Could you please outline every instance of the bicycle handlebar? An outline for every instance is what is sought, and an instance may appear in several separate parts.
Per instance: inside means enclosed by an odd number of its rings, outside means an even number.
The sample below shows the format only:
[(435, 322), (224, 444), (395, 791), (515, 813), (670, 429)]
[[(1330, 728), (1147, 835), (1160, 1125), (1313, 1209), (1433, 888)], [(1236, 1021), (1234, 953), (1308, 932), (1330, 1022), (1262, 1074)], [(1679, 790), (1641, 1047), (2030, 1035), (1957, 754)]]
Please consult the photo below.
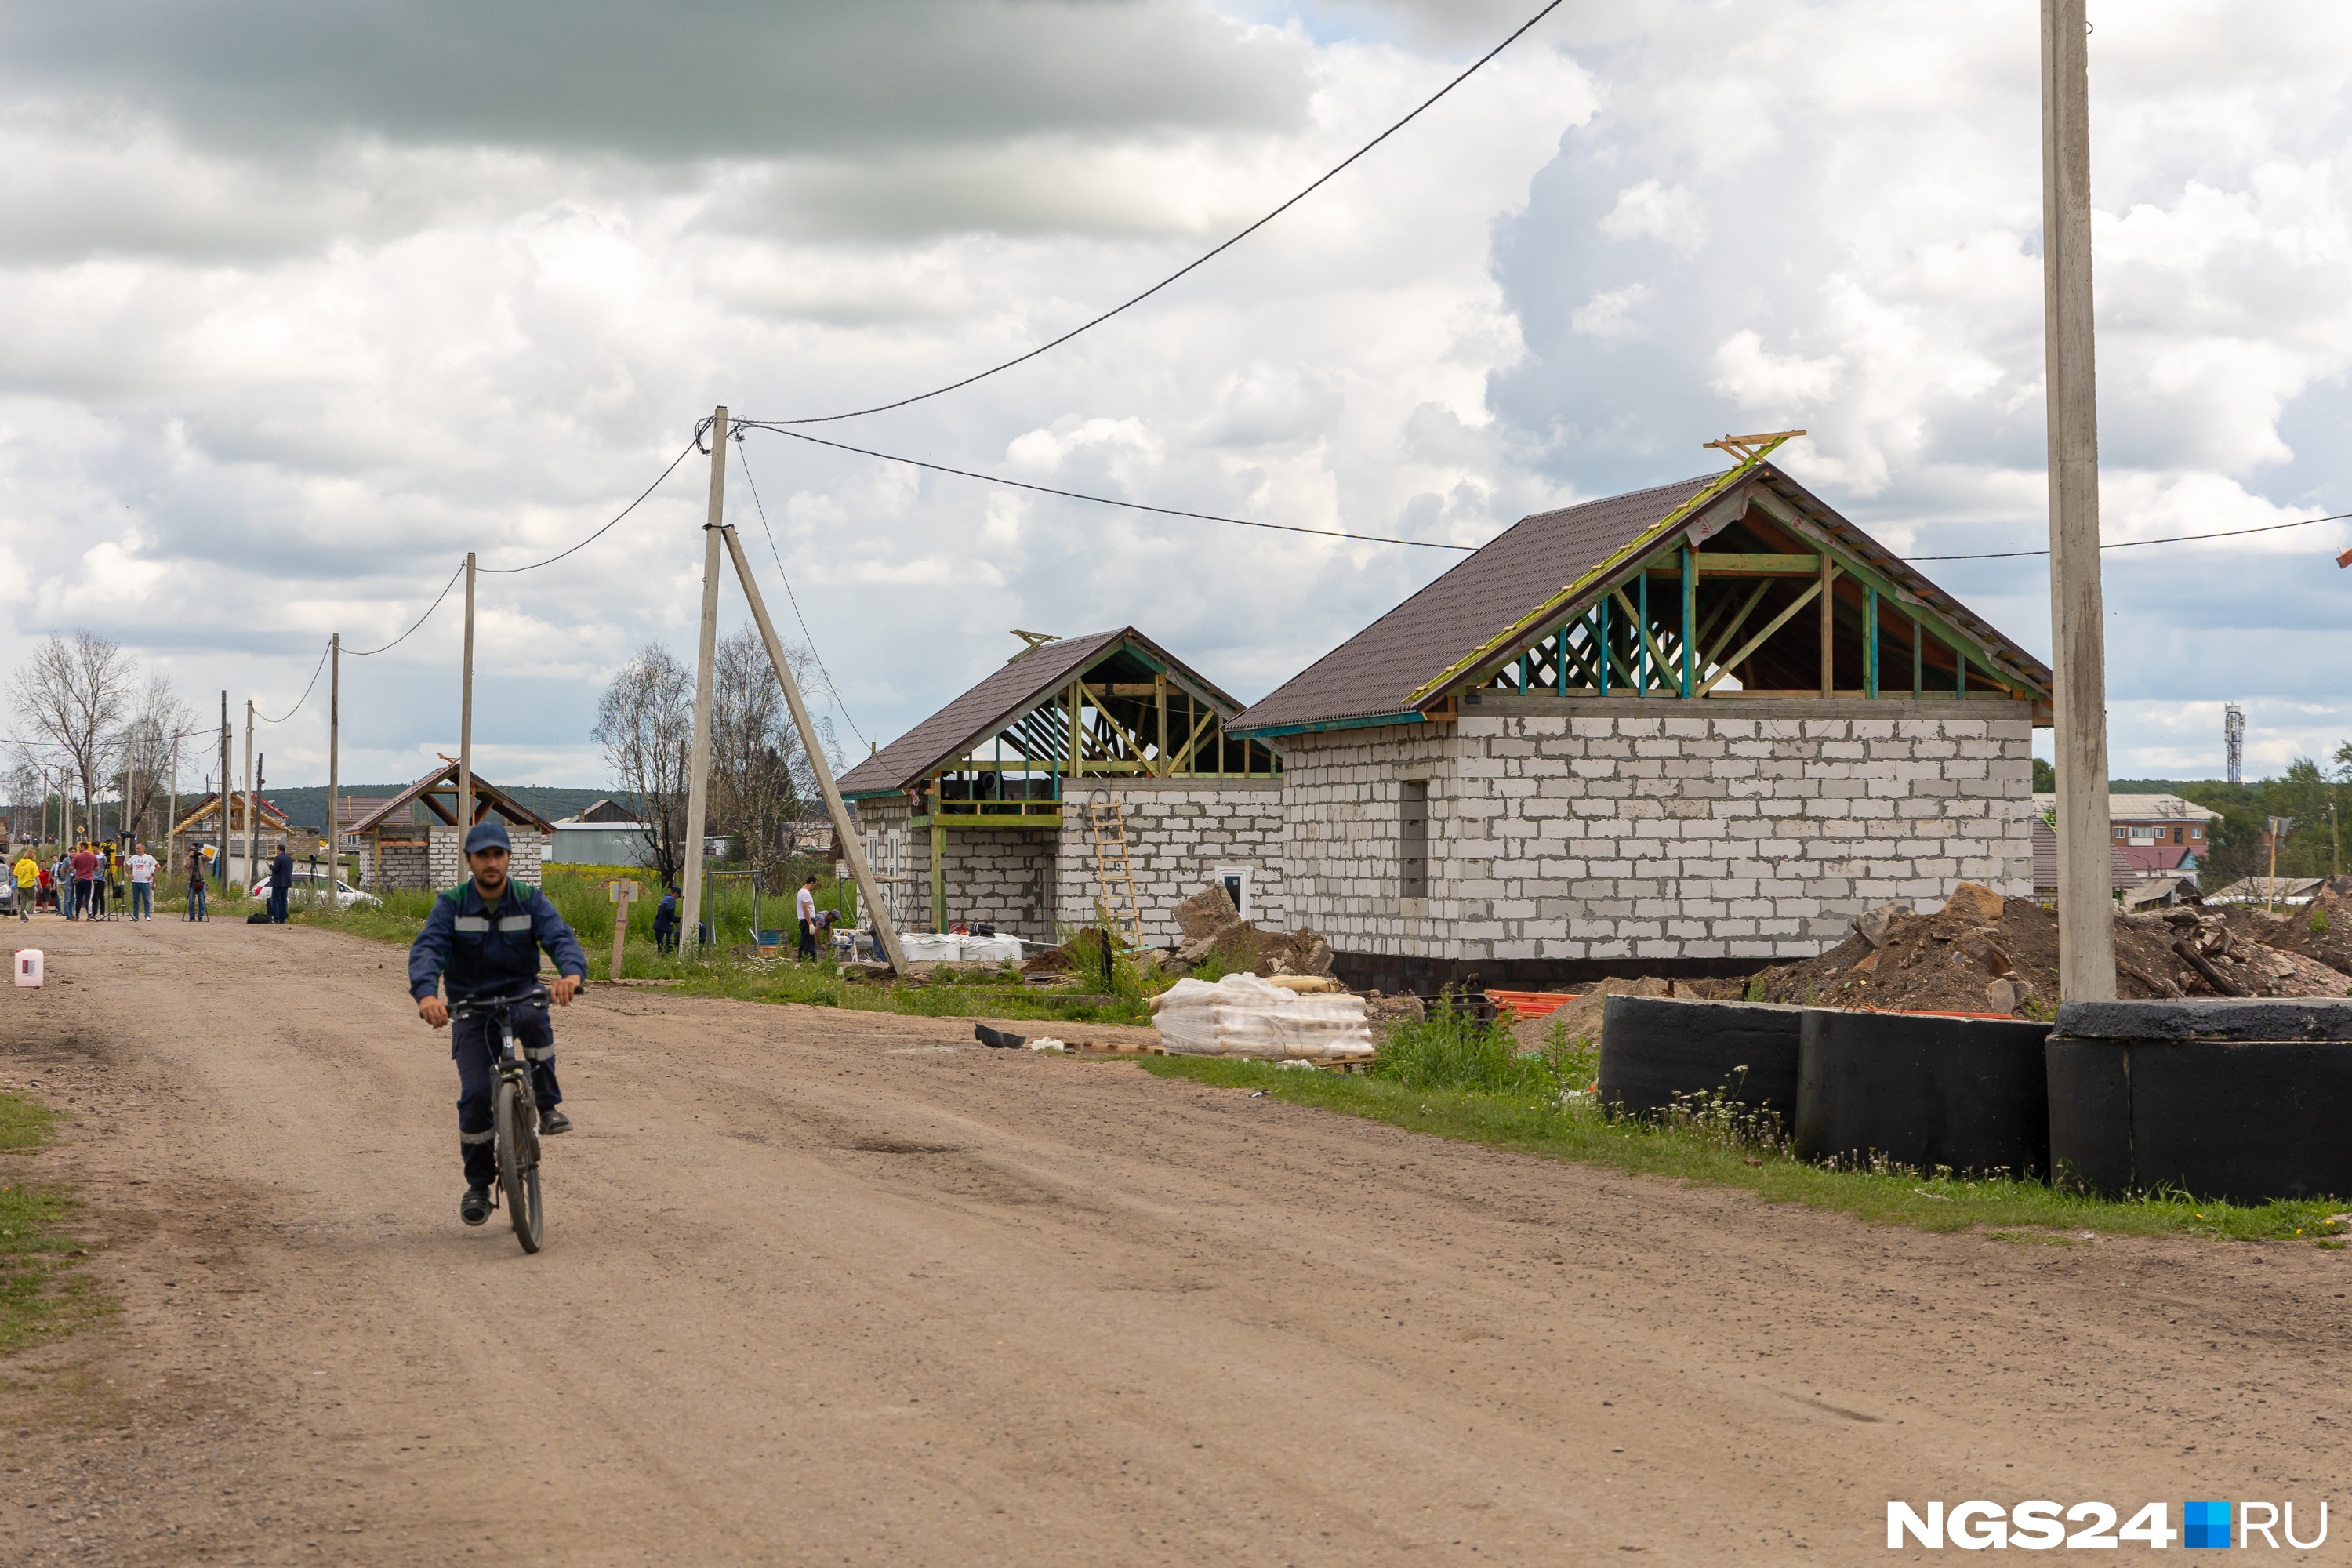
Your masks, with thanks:
[(544, 984), (535, 984), (524, 991), (497, 996), (474, 996), (449, 1002), (448, 1010), (452, 1018), (506, 1010), (517, 1005), (545, 1005), (551, 999)]

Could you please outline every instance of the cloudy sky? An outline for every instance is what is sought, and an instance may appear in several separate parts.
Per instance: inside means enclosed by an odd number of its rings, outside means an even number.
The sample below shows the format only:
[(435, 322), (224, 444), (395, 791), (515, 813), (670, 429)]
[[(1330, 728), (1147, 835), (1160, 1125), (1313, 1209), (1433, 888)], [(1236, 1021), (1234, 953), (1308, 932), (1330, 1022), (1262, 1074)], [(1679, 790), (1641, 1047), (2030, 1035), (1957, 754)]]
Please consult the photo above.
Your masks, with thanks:
[[(921, 391), (1031, 347), (1165, 274), (1288, 196), (1525, 19), (1538, 0), (862, 0), (853, 5), (486, 0), (329, 8), (286, 0), (5, 0), (0, 43), (0, 660), (79, 628), (121, 639), (201, 709), (294, 706), (331, 631), (358, 651), (398, 637), (474, 549), (487, 566), (523, 565), (577, 542), (663, 472), (715, 403), (765, 419), (824, 415)], [(2044, 541), (2034, 0), (1570, 0), (1471, 83), (1270, 227), (1105, 329), (972, 389), (822, 432), (892, 453), (1192, 510), (1474, 544), (1530, 510), (1709, 470), (1708, 437), (1803, 425), (1790, 469), (1892, 546), (1923, 556), (2034, 548)], [(2314, 0), (2094, 0), (2093, 81), (2105, 526), (2111, 542), (2352, 511), (2345, 375), (2352, 356), (2352, 7)], [(791, 637), (777, 559), (838, 690), (841, 741), (887, 740), (1016, 650), (1011, 627), (1071, 634), (1133, 621), (1244, 699), (1260, 696), (1455, 558), (1139, 517), (937, 476), (755, 433), (740, 451), (730, 503)], [(2342, 522), (2240, 540), (2108, 553), (2112, 741), (2118, 776), (2216, 776), (2224, 701), (2244, 705), (2256, 771), (2352, 736)], [(589, 724), (609, 672), (649, 640), (691, 649), (707, 470), (691, 455), (638, 511), (594, 545), (545, 570), (481, 579), (477, 734), (486, 773), (514, 783), (604, 783)], [(344, 662), (344, 779), (410, 777), (457, 742), (456, 599), (396, 649)], [(2033, 557), (1926, 568), (2037, 653), (2049, 647), (2045, 571)], [(262, 739), (274, 785), (324, 780), (323, 689)]]

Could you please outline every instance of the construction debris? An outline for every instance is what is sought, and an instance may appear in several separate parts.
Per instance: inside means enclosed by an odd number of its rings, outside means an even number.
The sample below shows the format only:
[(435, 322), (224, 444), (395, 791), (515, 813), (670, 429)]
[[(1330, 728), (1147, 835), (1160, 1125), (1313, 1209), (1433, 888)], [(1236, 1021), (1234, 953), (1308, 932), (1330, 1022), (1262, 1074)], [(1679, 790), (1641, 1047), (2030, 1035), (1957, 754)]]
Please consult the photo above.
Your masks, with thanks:
[[(1903, 905), (1885, 905), (1856, 920), (1853, 936), (1818, 958), (1767, 969), (1750, 979), (1744, 993), (1758, 1001), (2050, 1017), (2058, 1001), (2056, 914), (2047, 909), (1965, 883), (1939, 910), (1923, 917)], [(2153, 913), (2116, 916), (2118, 995), (2126, 1000), (2197, 996), (2338, 996), (2352, 994), (2352, 969), (2329, 963), (2332, 957), (2352, 966), (2352, 913), (2341, 918), (2323, 905), (2318, 920), (2299, 910), (2291, 919), (2250, 910), (2189, 905)]]

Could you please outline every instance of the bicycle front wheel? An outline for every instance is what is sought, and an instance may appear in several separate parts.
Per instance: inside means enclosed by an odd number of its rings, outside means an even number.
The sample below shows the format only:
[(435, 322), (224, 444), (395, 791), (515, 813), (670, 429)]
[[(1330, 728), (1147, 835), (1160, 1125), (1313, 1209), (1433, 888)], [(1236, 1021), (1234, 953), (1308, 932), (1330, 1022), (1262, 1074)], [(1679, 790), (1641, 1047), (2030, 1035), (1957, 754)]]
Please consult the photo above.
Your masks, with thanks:
[(535, 1110), (522, 1085), (512, 1079), (502, 1079), (497, 1091), (495, 1110), (498, 1159), (506, 1205), (520, 1244), (526, 1253), (537, 1253), (542, 1241), (542, 1222)]

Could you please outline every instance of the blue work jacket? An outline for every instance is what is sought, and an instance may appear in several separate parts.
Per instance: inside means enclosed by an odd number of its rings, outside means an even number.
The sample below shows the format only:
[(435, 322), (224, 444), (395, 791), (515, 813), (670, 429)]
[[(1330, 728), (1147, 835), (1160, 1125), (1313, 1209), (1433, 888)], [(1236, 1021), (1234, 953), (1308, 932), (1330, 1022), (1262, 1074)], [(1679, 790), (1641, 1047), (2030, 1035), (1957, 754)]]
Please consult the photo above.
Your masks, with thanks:
[(446, 973), (449, 999), (520, 990), (539, 976), (541, 949), (554, 960), (560, 973), (586, 977), (585, 956), (572, 931), (541, 889), (509, 880), (496, 910), (488, 908), (472, 879), (440, 893), (423, 928), (412, 944), (409, 969), (412, 996), (420, 1001), (432, 994)]

